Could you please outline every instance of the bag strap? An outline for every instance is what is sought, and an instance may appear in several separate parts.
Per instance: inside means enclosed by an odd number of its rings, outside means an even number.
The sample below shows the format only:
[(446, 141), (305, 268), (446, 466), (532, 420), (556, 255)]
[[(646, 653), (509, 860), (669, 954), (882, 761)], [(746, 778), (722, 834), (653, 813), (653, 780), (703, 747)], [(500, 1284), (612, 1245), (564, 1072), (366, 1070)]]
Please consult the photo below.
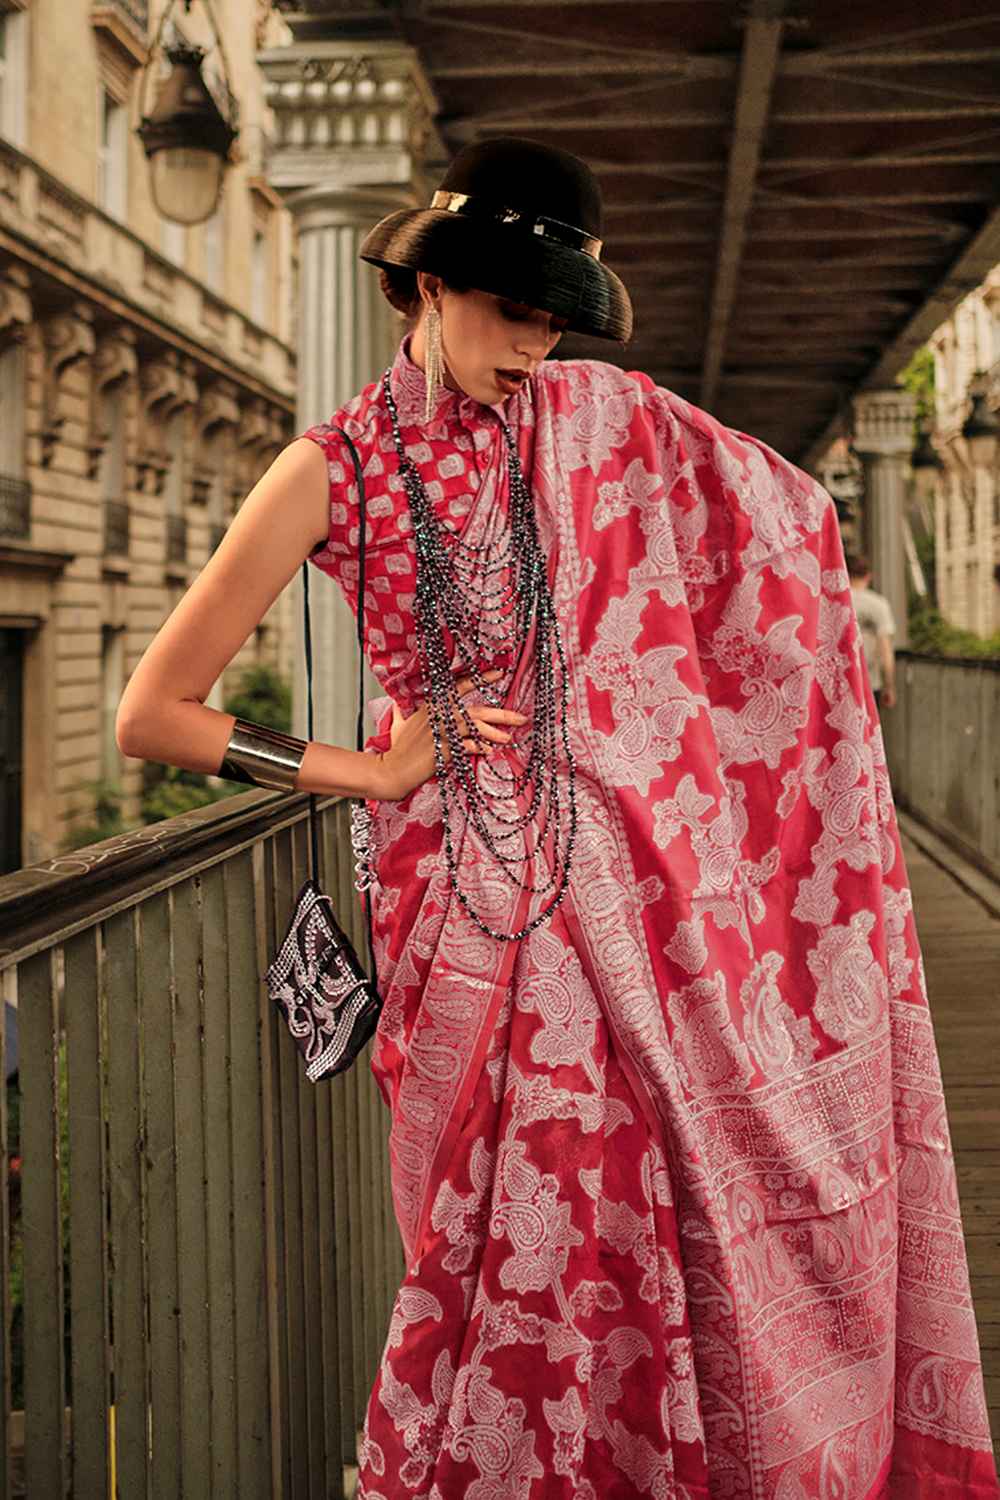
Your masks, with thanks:
[[(364, 685), (364, 612), (366, 581), (366, 496), (361, 460), (354, 443), (343, 429), (331, 426), (331, 431), (339, 433), (350, 451), (359, 495), (358, 601), (356, 618), (359, 655), (358, 686), (358, 706), (356, 728), (356, 750), (363, 751), (365, 738), (364, 727), (365, 708)], [(314, 734), (312, 675), (312, 649), (309, 598), (309, 570), (307, 559), (303, 565), (304, 637), (307, 677), (307, 738), (312, 741)], [(311, 874), (318, 881), (319, 857), (319, 837), (316, 793), (309, 792)], [(367, 936), (372, 984), (377, 984), (373, 939), (370, 890), (366, 888), (364, 895)]]

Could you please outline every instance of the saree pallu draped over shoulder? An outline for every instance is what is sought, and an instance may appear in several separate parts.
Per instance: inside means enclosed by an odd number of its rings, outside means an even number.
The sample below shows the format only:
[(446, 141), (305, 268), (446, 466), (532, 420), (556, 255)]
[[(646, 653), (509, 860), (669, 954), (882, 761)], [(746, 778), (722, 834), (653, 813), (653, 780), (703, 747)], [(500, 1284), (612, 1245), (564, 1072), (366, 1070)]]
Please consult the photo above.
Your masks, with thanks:
[[(813, 480), (768, 448), (648, 381), (597, 362), (550, 362), (501, 409), (444, 390), (426, 424), (423, 379), (403, 344), (390, 376), (408, 452), (447, 525), (473, 543), (502, 522), (508, 497), (500, 411), (511, 425), (534, 498), (567, 660), (579, 827), (568, 899), (522, 942), (496, 943), (475, 928), (448, 885), (436, 785), (376, 808), (376, 930), (384, 1004), (372, 1065), (392, 1114), (391, 1171), (407, 1266), (366, 1420), (358, 1494), (376, 1500), (946, 1500), (997, 1500), (996, 1482), (941, 1082), (879, 726), (865, 673), (833, 502)], [(383, 397), (376, 383), (336, 414), (364, 457), (369, 512), (366, 626), (373, 671), (406, 713), (420, 697), (412, 535)], [(326, 449), (331, 483), (331, 535), (312, 561), (336, 578), (357, 609), (357, 501), (340, 438), (323, 424), (306, 434)], [(455, 828), (461, 883), (492, 926), (514, 930), (532, 899), (502, 880), (471, 827)], [(513, 671), (506, 706), (531, 710), (531, 665)]]

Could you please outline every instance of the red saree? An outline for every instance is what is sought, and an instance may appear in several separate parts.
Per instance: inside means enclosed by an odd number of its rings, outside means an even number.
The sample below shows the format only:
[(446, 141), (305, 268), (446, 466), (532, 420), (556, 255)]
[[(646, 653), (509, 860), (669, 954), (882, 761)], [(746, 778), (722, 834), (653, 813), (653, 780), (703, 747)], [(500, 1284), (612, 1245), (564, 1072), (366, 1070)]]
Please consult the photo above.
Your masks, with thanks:
[[(569, 666), (580, 825), (569, 896), (549, 922), (519, 944), (481, 936), (448, 889), (435, 784), (376, 809), (381, 1020), (372, 1065), (393, 1115), (390, 1167), (408, 1266), (368, 1411), (358, 1493), (370, 1500), (723, 1500), (985, 1500), (998, 1497), (944, 1105), (880, 733), (862, 661), (834, 507), (814, 481), (758, 441), (730, 430), (644, 377), (594, 362), (549, 362), (506, 408), (536, 505)], [(364, 607), (372, 668), (406, 713), (420, 692), (413, 618), (414, 554), (387, 413), (377, 384), (335, 414), (362, 451), (369, 497), (369, 580)], [(450, 526), (472, 542), (506, 502), (504, 450), (495, 410), (442, 391), (433, 423), (423, 422), (424, 379), (402, 348), (391, 377), (409, 454)], [(340, 438), (323, 424), (308, 433), (328, 453), (331, 535), (314, 558), (357, 608), (357, 498)], [(525, 912), (468, 831), (457, 830), (462, 882), (492, 926), (516, 928)], [(530, 704), (530, 684), (515, 676), (508, 706)]]

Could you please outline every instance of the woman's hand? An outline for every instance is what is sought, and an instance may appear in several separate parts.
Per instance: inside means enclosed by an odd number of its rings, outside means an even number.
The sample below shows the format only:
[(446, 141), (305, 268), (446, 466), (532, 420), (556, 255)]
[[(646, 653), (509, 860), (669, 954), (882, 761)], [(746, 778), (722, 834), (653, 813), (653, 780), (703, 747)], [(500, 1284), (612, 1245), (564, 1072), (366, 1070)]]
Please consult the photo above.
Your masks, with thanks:
[[(379, 756), (379, 800), (401, 800), (435, 774), (434, 742), (428, 705), (424, 704), (405, 719), (395, 704), (390, 734), (390, 749)], [(509, 743), (513, 735), (501, 725), (522, 726), (528, 722), (527, 717), (519, 712), (483, 705), (464, 708), (465, 728), (474, 727), (483, 740), (500, 745)], [(462, 740), (466, 750), (474, 754), (489, 753), (471, 737)], [(462, 697), (476, 685), (470, 677), (458, 683), (458, 695)], [(493, 682), (502, 675), (498, 670), (483, 674), (483, 681)], [(446, 763), (450, 759), (447, 743), (442, 748)]]

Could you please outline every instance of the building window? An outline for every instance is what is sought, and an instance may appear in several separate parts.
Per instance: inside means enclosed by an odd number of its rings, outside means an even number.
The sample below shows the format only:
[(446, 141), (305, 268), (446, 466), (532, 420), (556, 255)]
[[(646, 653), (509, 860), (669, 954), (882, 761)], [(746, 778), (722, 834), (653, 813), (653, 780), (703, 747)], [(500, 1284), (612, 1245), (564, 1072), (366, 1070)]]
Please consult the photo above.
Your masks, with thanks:
[(178, 265), (184, 265), (186, 244), (185, 226), (172, 220), (161, 218), (161, 250), (164, 256)]
[(25, 470), (25, 407), (26, 353), (24, 343), (14, 342), (0, 350), (0, 448), (0, 471), (15, 478), (23, 478)]
[(167, 448), (169, 463), (164, 482), (164, 505), (166, 521), (167, 562), (183, 564), (187, 562), (187, 529), (184, 511), (184, 413), (176, 410), (167, 423)]
[(216, 293), (222, 293), (223, 287), (223, 219), (221, 203), (212, 215), (203, 225), (203, 278), (207, 286)]
[(26, 14), (0, 13), (0, 134), (16, 146), (23, 147), (26, 142), (26, 99), (27, 31), (28, 18)]
[(978, 611), (977, 606), (978, 566), (977, 561), (968, 561), (966, 567), (964, 613), (964, 627), (975, 631)]
[(115, 725), (118, 708), (124, 688), (124, 628), (103, 625), (102, 630), (101, 684), (101, 779), (114, 786), (121, 780), (121, 756), (116, 743)]
[(125, 494), (125, 409), (123, 384), (119, 383), (106, 390), (101, 398), (104, 409), (104, 420), (108, 433), (107, 442), (101, 454), (99, 470), (99, 481), (103, 502), (105, 527), (104, 550), (106, 554), (127, 555), (129, 551), (129, 509)]
[(268, 321), (269, 258), (267, 233), (261, 228), (254, 228), (251, 257), (251, 319), (259, 325), (266, 326)]
[(102, 86), (99, 98), (99, 132), (97, 162), (97, 202), (108, 214), (124, 219), (126, 211), (126, 162), (128, 138), (126, 109)]
[(975, 479), (963, 483), (962, 496), (966, 512), (966, 532), (969, 542), (974, 541), (976, 533), (976, 500)]
[(26, 538), (30, 535), (31, 513), (31, 488), (25, 476), (25, 395), (26, 361), (24, 344), (13, 343), (0, 351), (0, 536)]

